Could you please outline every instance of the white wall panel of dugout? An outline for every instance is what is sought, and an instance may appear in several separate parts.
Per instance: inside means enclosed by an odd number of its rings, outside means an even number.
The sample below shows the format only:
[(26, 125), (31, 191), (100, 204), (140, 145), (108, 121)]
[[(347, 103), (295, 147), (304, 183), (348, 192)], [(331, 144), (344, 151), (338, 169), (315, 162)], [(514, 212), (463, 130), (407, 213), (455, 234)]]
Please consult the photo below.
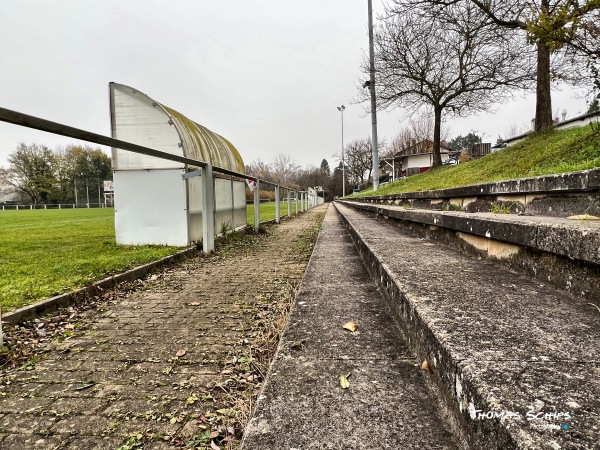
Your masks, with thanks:
[[(200, 177), (181, 179), (187, 168), (185, 164), (147, 156), (119, 149), (112, 149), (112, 158), (114, 177), (115, 209), (115, 224), (117, 243), (137, 245), (151, 244), (183, 246), (202, 240), (202, 185)], [(240, 173), (245, 173), (242, 159), (233, 145), (221, 136), (192, 121), (176, 111), (163, 105), (132, 87), (110, 82), (111, 128), (112, 137), (168, 153), (201, 161)], [(219, 175), (215, 180), (215, 229), (218, 234), (226, 223), (231, 229), (246, 226), (245, 180), (238, 178), (223, 178)]]

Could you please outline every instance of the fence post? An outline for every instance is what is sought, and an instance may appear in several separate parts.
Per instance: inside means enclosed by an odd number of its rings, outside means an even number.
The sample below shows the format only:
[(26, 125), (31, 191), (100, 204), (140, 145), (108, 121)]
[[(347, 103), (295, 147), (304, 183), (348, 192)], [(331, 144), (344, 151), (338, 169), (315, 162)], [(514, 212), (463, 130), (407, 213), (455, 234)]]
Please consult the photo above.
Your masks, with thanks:
[(256, 232), (259, 232), (260, 226), (260, 182), (257, 178), (256, 182), (256, 186), (254, 190), (254, 228)]
[(281, 222), (280, 199), (280, 186), (278, 185), (276, 186), (275, 187), (275, 191), (276, 211), (276, 223), (280, 223)]
[(211, 165), (208, 165), (202, 169), (202, 188), (203, 192), (202, 201), (203, 242), (203, 251), (205, 254), (209, 254), (213, 252), (215, 247), (214, 244), (215, 231), (214, 216), (215, 210), (214, 187), (213, 173)]
[(294, 195), (295, 205), (295, 214), (298, 215), (298, 198), (299, 192), (297, 191), (295, 191), (295, 197)]
[(287, 189), (287, 203), (288, 217), (291, 217), (291, 193), (290, 189)]

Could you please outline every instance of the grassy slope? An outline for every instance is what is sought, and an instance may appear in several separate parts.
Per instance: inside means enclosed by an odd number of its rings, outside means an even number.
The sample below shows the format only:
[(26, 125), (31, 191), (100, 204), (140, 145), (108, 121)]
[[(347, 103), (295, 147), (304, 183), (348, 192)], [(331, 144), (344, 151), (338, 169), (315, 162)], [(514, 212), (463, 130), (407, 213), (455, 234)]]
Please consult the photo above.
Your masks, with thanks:
[(600, 131), (596, 128), (595, 132), (589, 125), (584, 127), (562, 130), (539, 136), (532, 136), (519, 143), (480, 159), (455, 166), (445, 166), (382, 186), (376, 193), (372, 190), (364, 191), (353, 196), (379, 195), (439, 189), (480, 183), (526, 177), (574, 171), (600, 167)]

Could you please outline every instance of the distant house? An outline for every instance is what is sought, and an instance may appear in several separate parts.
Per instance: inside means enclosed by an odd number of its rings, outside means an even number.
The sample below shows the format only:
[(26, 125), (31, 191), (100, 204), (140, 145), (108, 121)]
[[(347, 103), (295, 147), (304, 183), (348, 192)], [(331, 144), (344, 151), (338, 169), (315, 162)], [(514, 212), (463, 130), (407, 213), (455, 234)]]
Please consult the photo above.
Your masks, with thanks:
[[(409, 176), (427, 171), (433, 166), (433, 140), (425, 139), (406, 148), (395, 154), (394, 157), (397, 173), (401, 177)], [(442, 163), (448, 160), (449, 154), (453, 152), (451, 148), (443, 141), (440, 150)]]
[[(600, 112), (596, 111), (597, 112), (588, 113), (574, 117), (570, 119), (564, 120), (561, 122), (555, 122), (554, 129), (564, 129), (583, 126), (592, 123), (600, 123)], [(493, 151), (504, 147), (513, 145), (521, 141), (531, 134), (535, 125), (535, 119), (532, 119), (532, 130), (517, 136), (507, 139), (505, 139), (501, 145), (494, 146)]]

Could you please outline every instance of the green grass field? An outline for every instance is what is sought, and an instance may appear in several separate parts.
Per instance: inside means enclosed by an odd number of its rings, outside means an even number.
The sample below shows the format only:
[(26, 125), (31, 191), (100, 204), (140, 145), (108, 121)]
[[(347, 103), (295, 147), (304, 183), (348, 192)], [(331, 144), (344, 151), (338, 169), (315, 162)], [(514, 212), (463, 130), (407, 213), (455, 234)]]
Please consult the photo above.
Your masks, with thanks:
[(523, 141), (480, 159), (454, 166), (445, 166), (430, 170), (424, 173), (408, 177), (393, 183), (383, 185), (377, 192), (368, 190), (352, 196), (380, 195), (438, 189), (488, 182), (582, 170), (600, 167), (600, 132), (597, 126), (594, 130), (589, 126), (556, 131), (548, 134), (531, 136)]
[[(276, 202), (264, 202), (260, 204), (260, 219), (261, 223), (267, 221), (274, 220), (276, 215)], [(247, 204), (247, 221), (248, 225), (254, 225), (254, 204)], [(281, 217), (287, 216), (288, 209), (287, 205), (287, 201), (280, 201), (280, 211)], [(295, 214), (295, 203), (296, 202), (292, 201), (291, 208), (292, 214)], [(299, 210), (300, 212), (300, 205), (298, 205)]]
[(176, 252), (178, 248), (161, 246), (117, 246), (115, 242), (114, 219), (114, 210), (110, 208), (100, 209), (10, 211), (0, 211), (0, 300), (3, 311), (11, 310), (51, 296), (79, 288), (110, 275), (160, 258)]
[[(49, 297), (83, 287), (106, 277), (178, 252), (179, 248), (162, 246), (119, 246), (115, 244), (114, 212), (112, 208), (99, 209), (84, 209), (0, 211), (0, 303), (2, 311), (6, 312)], [(275, 202), (261, 204), (261, 222), (275, 219)], [(254, 212), (252, 204), (247, 206), (248, 225), (254, 222)], [(287, 213), (287, 204), (281, 203), (282, 215)]]

